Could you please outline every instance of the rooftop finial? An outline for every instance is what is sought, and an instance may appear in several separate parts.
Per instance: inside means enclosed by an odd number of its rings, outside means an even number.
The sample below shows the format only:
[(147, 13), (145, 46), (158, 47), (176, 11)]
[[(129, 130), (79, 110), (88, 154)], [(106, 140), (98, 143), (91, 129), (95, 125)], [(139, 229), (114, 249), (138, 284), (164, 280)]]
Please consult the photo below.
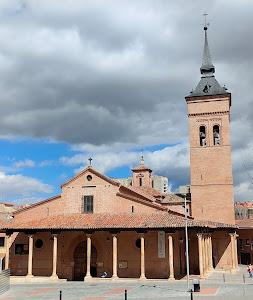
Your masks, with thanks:
[(89, 160), (89, 165), (91, 166), (92, 157), (91, 159), (91, 157), (87, 160)]
[(208, 15), (204, 9), (204, 14), (203, 15), (205, 19), (204, 28), (204, 30), (207, 30), (209, 28), (206, 26), (209, 26), (209, 23), (206, 22), (206, 16)]
[(203, 15), (205, 19), (204, 29), (205, 33), (204, 52), (203, 54), (202, 65), (200, 69), (201, 74), (203, 74), (202, 77), (213, 76), (213, 74), (215, 71), (215, 69), (212, 63), (209, 48), (207, 36), (207, 30), (209, 25), (210, 24), (206, 22), (206, 16), (208, 15), (204, 10), (204, 14)]
[(142, 153), (141, 160), (140, 164), (143, 165), (144, 165), (144, 164), (143, 151)]

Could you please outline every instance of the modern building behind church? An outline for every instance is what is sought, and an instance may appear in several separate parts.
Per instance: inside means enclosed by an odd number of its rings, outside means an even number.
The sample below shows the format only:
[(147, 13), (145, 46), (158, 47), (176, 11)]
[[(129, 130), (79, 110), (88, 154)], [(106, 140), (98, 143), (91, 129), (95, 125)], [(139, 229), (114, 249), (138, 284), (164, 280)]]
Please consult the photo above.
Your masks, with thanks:
[[(185, 242), (184, 195), (161, 193), (152, 186), (152, 171), (144, 162), (143, 157), (139, 166), (132, 168), (132, 184), (126, 186), (98, 172), (90, 166), (61, 185), (62, 190), (61, 194), (15, 211), (12, 220), (1, 224), (2, 231), (6, 233), (6, 243), (5, 268), (10, 268), (13, 281), (27, 281), (50, 280), (56, 281), (60, 279), (90, 281), (100, 277), (101, 272), (105, 271), (111, 279), (129, 278), (141, 280), (152, 279), (165, 279), (172, 280), (183, 277), (186, 273)], [(186, 199), (188, 211), (190, 273), (204, 278), (216, 270), (236, 271), (238, 267), (233, 197), (233, 186), (229, 122), (230, 118), (231, 94), (217, 82), (214, 76), (214, 67), (211, 61), (207, 38), (207, 28), (205, 27), (205, 37), (203, 61), (201, 68), (201, 78), (199, 83), (186, 99), (188, 108), (190, 141), (191, 197)]]

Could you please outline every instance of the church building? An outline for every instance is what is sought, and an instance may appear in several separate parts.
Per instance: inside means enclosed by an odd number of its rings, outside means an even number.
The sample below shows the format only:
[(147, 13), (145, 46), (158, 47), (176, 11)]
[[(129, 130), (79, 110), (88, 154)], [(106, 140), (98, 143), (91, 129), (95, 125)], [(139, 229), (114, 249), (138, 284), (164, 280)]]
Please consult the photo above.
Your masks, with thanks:
[[(12, 220), (1, 223), (1, 231), (6, 234), (5, 243), (5, 268), (10, 270), (12, 282), (28, 282), (68, 280), (102, 280), (101, 273), (106, 272), (110, 280), (115, 281), (127, 278), (140, 280), (153, 279), (175, 280), (184, 277), (186, 273), (185, 240), (184, 194), (164, 194), (152, 188), (152, 170), (146, 165), (142, 156), (140, 165), (132, 168), (133, 175), (132, 186), (125, 186), (95, 170), (91, 165), (61, 185), (61, 194), (15, 211)], [(214, 76), (215, 69), (211, 61), (207, 37), (207, 27), (204, 27), (205, 38), (203, 60), (201, 68), (201, 78), (196, 88), (186, 98), (189, 121), (191, 181), (191, 197), (187, 197), (190, 273), (205, 278), (210, 274), (218, 270), (236, 272), (238, 265), (237, 258), (236, 229), (234, 217), (233, 185), (229, 123), (230, 119), (231, 95), (225, 87), (221, 87)]]

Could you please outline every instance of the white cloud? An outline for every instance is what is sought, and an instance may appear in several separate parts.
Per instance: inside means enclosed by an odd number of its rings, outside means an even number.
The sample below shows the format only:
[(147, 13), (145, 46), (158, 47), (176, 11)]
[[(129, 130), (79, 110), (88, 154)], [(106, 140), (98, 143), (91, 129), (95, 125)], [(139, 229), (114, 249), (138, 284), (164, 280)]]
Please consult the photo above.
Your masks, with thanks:
[(37, 193), (52, 193), (54, 189), (53, 186), (44, 183), (37, 179), (30, 177), (24, 176), (20, 174), (14, 175), (6, 175), (5, 173), (1, 172), (0, 173), (0, 188), (1, 192), (0, 196), (3, 198), (18, 197), (24, 198), (30, 197), (36, 194)]
[(35, 162), (29, 159), (25, 159), (24, 161), (21, 161), (14, 163), (13, 167), (18, 169), (26, 167), (33, 167), (35, 166)]
[[(144, 158), (145, 164), (152, 169), (154, 174), (168, 177), (170, 182), (173, 184), (173, 190), (177, 189), (180, 184), (185, 184), (190, 182), (189, 171), (189, 146), (186, 142), (181, 144), (177, 145), (152, 152), (148, 151), (144, 151)], [(76, 174), (83, 170), (89, 163), (88, 159), (92, 156), (92, 166), (101, 173), (105, 173), (122, 166), (129, 166), (129, 169), (140, 164), (141, 152), (127, 151), (122, 151), (116, 152), (108, 151), (106, 152), (102, 152), (79, 154), (75, 155), (72, 157), (60, 157), (60, 163), (70, 166), (82, 165), (73, 171)]]
[(16, 206), (19, 206), (27, 204), (31, 204), (36, 203), (45, 199), (37, 197), (36, 197), (30, 197), (26, 198), (20, 198), (12, 201), (10, 202)]

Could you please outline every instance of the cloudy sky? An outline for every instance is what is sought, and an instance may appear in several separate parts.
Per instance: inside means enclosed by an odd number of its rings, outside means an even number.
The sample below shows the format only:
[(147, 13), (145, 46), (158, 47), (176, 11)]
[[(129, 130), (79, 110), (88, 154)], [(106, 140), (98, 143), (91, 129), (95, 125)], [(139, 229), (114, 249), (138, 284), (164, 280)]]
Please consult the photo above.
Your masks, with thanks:
[(129, 177), (131, 167), (139, 164), (142, 147), (146, 165), (153, 169), (155, 174), (168, 176), (172, 192), (176, 191), (179, 185), (190, 183), (189, 166), (189, 145), (187, 107), (184, 99), (200, 80), (200, 71), (204, 40), (203, 21), (202, 13), (206, 10), (210, 24), (208, 35), (212, 59), (216, 69), (216, 79), (232, 93), (231, 122), (231, 134), (235, 201), (253, 201), (253, 138), (252, 127), (253, 45), (252, 38), (253, 20), (252, 16), (253, 2), (249, 0), (234, 1), (220, 0), (170, 1), (166, 0), (124, 1), (39, 0), (33, 1), (1, 0), (0, 7), (0, 201), (12, 202), (16, 205), (35, 202), (59, 193), (61, 184), (87, 166), (89, 156), (93, 158), (93, 167), (111, 177)]

